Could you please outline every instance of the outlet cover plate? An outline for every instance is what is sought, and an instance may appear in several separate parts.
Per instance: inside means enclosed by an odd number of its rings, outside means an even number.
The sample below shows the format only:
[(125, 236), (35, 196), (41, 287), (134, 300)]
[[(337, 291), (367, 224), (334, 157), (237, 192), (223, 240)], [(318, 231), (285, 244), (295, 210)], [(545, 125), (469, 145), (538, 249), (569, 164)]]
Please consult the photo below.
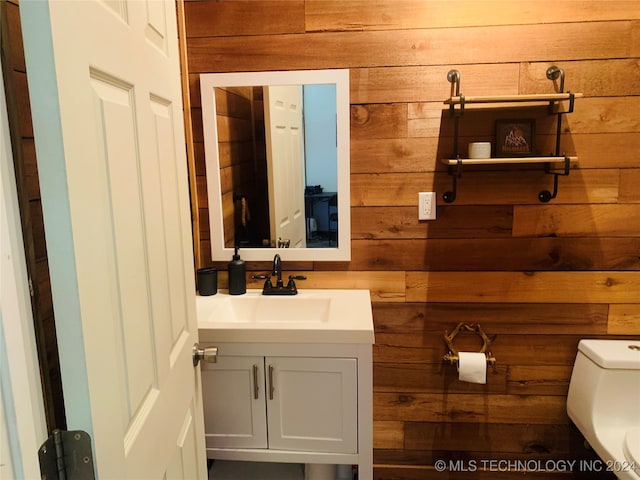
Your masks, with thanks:
[(435, 192), (419, 192), (418, 197), (418, 220), (436, 220), (436, 196)]

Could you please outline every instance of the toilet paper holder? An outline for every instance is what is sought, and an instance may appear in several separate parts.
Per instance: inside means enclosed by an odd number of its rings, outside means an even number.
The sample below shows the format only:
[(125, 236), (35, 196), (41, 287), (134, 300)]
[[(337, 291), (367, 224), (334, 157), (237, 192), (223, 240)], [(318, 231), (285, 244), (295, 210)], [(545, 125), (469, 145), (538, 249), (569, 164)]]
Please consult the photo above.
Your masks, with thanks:
[(449, 334), (445, 331), (444, 339), (450, 351), (443, 356), (443, 360), (453, 365), (455, 365), (459, 362), (458, 351), (453, 345), (453, 341), (456, 335), (462, 330), (472, 332), (481, 337), (483, 341), (483, 345), (479, 352), (485, 354), (487, 360), (487, 364), (494, 366), (496, 362), (495, 358), (488, 349), (495, 337), (490, 339), (481, 328), (479, 324), (468, 324), (461, 321), (454, 330)]

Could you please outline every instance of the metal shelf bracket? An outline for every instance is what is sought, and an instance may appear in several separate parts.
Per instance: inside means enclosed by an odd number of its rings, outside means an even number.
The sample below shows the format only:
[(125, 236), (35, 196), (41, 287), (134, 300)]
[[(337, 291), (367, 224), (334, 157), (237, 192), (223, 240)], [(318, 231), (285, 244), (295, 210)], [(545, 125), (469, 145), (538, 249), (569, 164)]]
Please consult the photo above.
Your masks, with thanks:
[[(554, 171), (549, 163), (545, 164), (545, 172), (554, 175), (553, 191), (543, 190), (539, 192), (538, 197), (539, 201), (545, 203), (557, 197), (558, 191), (558, 176), (568, 176), (570, 171), (570, 157), (560, 151), (560, 142), (562, 134), (562, 115), (573, 112), (576, 95), (581, 96), (570, 92), (564, 93), (564, 85), (565, 75), (563, 69), (556, 66), (550, 66), (546, 72), (546, 78), (554, 82), (556, 94), (539, 94), (508, 96), (492, 96), (470, 97), (466, 100), (464, 96), (460, 94), (461, 74), (458, 70), (452, 69), (447, 74), (447, 79), (451, 84), (451, 97), (444, 102), (449, 104), (449, 110), (454, 122), (453, 143), (453, 152), (452, 159), (457, 159), (457, 163), (448, 167), (448, 173), (452, 178), (452, 189), (443, 193), (443, 199), (447, 204), (455, 201), (457, 194), (457, 180), (462, 174), (462, 168), (463, 162), (459, 154), (459, 128), (460, 118), (464, 112), (465, 102), (474, 103), (505, 103), (529, 101), (541, 102), (542, 101), (549, 101), (549, 114), (557, 116), (555, 144), (555, 157), (564, 158), (564, 171)], [(556, 110), (557, 103), (563, 101), (569, 101), (568, 109), (563, 111)]]

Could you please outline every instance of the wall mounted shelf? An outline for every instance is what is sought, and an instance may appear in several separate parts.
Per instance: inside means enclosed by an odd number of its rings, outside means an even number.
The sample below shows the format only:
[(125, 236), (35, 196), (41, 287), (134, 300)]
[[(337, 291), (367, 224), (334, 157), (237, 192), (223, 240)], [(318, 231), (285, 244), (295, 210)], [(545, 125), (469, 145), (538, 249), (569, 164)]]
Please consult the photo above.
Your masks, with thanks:
[(582, 97), (582, 94), (572, 93), (556, 93), (554, 94), (535, 94), (513, 95), (479, 96), (465, 96), (461, 95), (453, 96), (443, 102), (447, 104), (451, 105), (470, 104), (509, 103), (520, 102), (531, 102), (535, 103), (542, 102), (558, 102), (567, 101), (571, 102), (573, 99)]
[[(454, 151), (452, 157), (440, 160), (448, 167), (448, 172), (453, 178), (452, 190), (443, 194), (444, 201), (448, 203), (455, 201), (457, 192), (457, 180), (461, 175), (463, 165), (529, 164), (544, 164), (546, 173), (554, 175), (554, 182), (553, 191), (543, 190), (538, 195), (539, 202), (547, 202), (556, 197), (558, 192), (558, 177), (569, 175), (571, 164), (577, 162), (578, 156), (568, 156), (560, 152), (560, 140), (562, 132), (562, 115), (573, 112), (575, 99), (583, 96), (579, 93), (564, 92), (564, 71), (556, 66), (547, 68), (546, 77), (553, 81), (559, 80), (558, 92), (549, 94), (498, 95), (488, 96), (465, 96), (460, 93), (460, 72), (456, 70), (450, 70), (446, 76), (451, 85), (451, 96), (443, 102), (449, 106), (451, 115), (454, 119)], [(556, 129), (556, 145), (555, 152), (547, 156), (535, 156), (484, 158), (480, 159), (460, 158), (459, 151), (459, 123), (467, 104), (510, 104), (512, 103), (530, 103), (537, 105), (544, 103), (548, 104), (549, 114), (557, 116)], [(564, 110), (560, 110), (559, 105), (564, 102), (568, 102), (568, 107)]]
[(466, 165), (480, 165), (503, 164), (511, 164), (522, 163), (526, 164), (537, 163), (564, 163), (566, 158), (568, 158), (570, 163), (577, 162), (578, 156), (563, 157), (549, 156), (547, 157), (527, 157), (497, 158), (488, 158), (480, 159), (472, 158), (442, 159), (441, 162), (446, 165), (453, 166), (459, 163)]

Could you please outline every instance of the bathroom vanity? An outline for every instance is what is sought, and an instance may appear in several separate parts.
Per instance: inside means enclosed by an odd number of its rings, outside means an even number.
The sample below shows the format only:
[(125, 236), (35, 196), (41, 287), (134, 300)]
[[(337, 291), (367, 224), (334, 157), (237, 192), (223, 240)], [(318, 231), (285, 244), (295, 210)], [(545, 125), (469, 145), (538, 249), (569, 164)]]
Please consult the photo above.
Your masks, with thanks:
[(200, 345), (218, 347), (217, 363), (201, 363), (207, 456), (211, 459), (293, 463), (358, 465), (359, 479), (372, 479), (372, 349), (374, 334), (369, 291), (365, 290), (300, 290), (298, 295), (290, 297), (264, 296), (260, 290), (249, 290), (246, 295), (232, 296), (225, 293), (197, 298)]

